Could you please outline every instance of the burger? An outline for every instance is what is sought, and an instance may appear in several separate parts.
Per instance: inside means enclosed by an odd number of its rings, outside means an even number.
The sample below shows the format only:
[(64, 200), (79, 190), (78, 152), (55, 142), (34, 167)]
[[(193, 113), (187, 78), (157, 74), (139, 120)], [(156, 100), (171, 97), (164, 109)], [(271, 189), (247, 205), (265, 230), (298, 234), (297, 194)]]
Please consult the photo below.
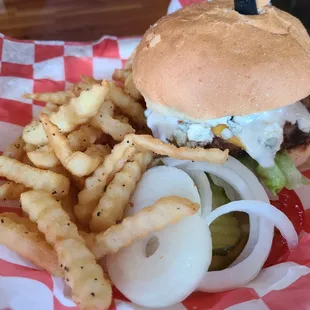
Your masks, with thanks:
[(145, 99), (147, 107), (146, 113), (147, 123), (154, 136), (166, 142), (181, 146), (228, 149), (231, 154), (252, 169), (272, 192), (277, 193), (284, 187), (292, 189), (308, 181), (296, 169), (306, 162), (310, 154), (310, 41), (308, 33), (299, 20), (287, 13), (272, 6), (264, 6), (259, 15), (244, 15), (237, 12), (229, 1), (215, 1), (191, 5), (162, 18), (147, 31), (137, 49), (133, 65), (133, 75), (134, 83)]

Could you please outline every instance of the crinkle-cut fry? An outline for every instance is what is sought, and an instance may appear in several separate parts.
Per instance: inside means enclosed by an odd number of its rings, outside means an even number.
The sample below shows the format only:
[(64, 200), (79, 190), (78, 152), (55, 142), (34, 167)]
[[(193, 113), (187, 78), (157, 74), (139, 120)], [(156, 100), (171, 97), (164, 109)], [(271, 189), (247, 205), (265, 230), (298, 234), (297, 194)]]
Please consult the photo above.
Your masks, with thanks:
[(72, 90), (75, 96), (79, 96), (82, 90), (87, 90), (91, 89), (92, 86), (96, 84), (101, 84), (102, 80), (96, 80), (90, 77), (89, 77), (82, 75), (81, 74), (81, 79), (82, 81), (78, 83), (73, 85)]
[(21, 160), (21, 163), (25, 164), (29, 166), (34, 167), (34, 165), (30, 160), (27, 154), (28, 153), (25, 153)]
[(53, 167), (52, 166), (49, 170), (53, 172), (64, 176), (70, 180), (72, 175), (66, 168), (61, 165)]
[(40, 93), (24, 94), (24, 98), (41, 101), (42, 102), (46, 102), (55, 104), (60, 105), (65, 104), (68, 97), (74, 97), (74, 95), (72, 91), (70, 90), (68, 90), (66, 91), (48, 92), (44, 93)]
[[(98, 167), (104, 161), (105, 157), (111, 153), (111, 149), (109, 145), (93, 144), (95, 145), (92, 145), (86, 149), (85, 154), (86, 154), (91, 157), (94, 162), (95, 166)], [(81, 190), (84, 188), (86, 179), (82, 177), (79, 177), (72, 175), (72, 178), (78, 188)]]
[(62, 276), (63, 272), (59, 266), (57, 256), (53, 249), (46, 241), (43, 235), (39, 231), (35, 225), (32, 225), (29, 219), (18, 217), (20, 216), (13, 216), (13, 213), (4, 213), (0, 215), (0, 243), (4, 245), (24, 258), (27, 259), (37, 266), (46, 270), (54, 276)]
[(184, 160), (191, 160), (195, 161), (208, 162), (216, 164), (221, 164), (225, 163), (228, 157), (228, 150), (222, 151), (219, 149), (214, 148), (206, 149), (199, 147), (196, 148), (180, 147), (179, 148), (171, 144), (165, 143), (160, 140), (155, 138), (150, 135), (129, 135), (125, 137), (125, 140), (131, 141), (137, 146), (153, 152), (160, 155), (165, 155), (170, 157), (179, 159)]
[(85, 153), (78, 151), (74, 152), (71, 148), (67, 139), (63, 134), (61, 134), (58, 127), (50, 122), (47, 115), (42, 114), (40, 118), (47, 135), (49, 143), (52, 149), (62, 164), (64, 166), (73, 174), (77, 176), (82, 177), (90, 174), (96, 169), (100, 162), (97, 158), (93, 158)]
[(98, 112), (91, 120), (91, 124), (95, 127), (99, 128), (105, 133), (111, 135), (114, 140), (118, 141), (122, 141), (127, 134), (134, 133), (135, 131), (130, 124), (124, 123), (114, 118), (114, 113), (115, 107), (112, 101), (106, 100), (101, 106)]
[(143, 209), (135, 215), (124, 219), (122, 223), (117, 225), (112, 226), (104, 232), (97, 234), (95, 238), (92, 241), (92, 237), (87, 237), (87, 243), (97, 258), (103, 257), (105, 255), (115, 253), (121, 249), (130, 245), (138, 239), (142, 239), (154, 231), (158, 231), (170, 224), (178, 222), (184, 217), (194, 215), (200, 207), (199, 204), (193, 202), (186, 198), (175, 196), (169, 196), (158, 199), (152, 206)]
[(59, 106), (53, 103), (49, 103), (51, 102), (47, 103), (46, 104), (40, 111), (40, 113), (44, 113), (45, 114), (50, 115), (55, 112), (59, 109)]
[(58, 174), (60, 174), (68, 178), (72, 184), (76, 186), (79, 190), (83, 189), (85, 184), (85, 177), (78, 177), (73, 175), (66, 169), (61, 165), (55, 167), (49, 168), (49, 170)]
[(45, 234), (47, 241), (55, 247), (59, 262), (63, 267), (67, 284), (71, 287), (73, 299), (81, 309), (107, 309), (111, 302), (112, 294), (110, 282), (104, 276), (103, 271), (100, 266), (96, 264), (94, 255), (90, 252), (85, 244), (84, 239), (79, 234), (76, 225), (70, 221), (68, 214), (63, 210), (60, 204), (50, 195), (43, 191), (29, 191), (21, 195), (21, 201), (23, 210), (28, 214), (31, 220), (37, 223), (39, 230)]
[(28, 217), (24, 217), (19, 215), (14, 212), (2, 212), (4, 213), (0, 213), (0, 216), (5, 216), (5, 217), (10, 219), (16, 223), (19, 224), (23, 225), (30, 231), (34, 232), (38, 232), (44, 236), (38, 229), (36, 224), (30, 221)]
[(6, 156), (17, 160), (21, 160), (21, 159), (25, 153), (24, 149), (25, 143), (22, 137), (17, 137), (13, 143), (12, 143), (8, 146), (3, 154), (4, 155)]
[(114, 115), (114, 119), (115, 119), (123, 123), (124, 124), (129, 124), (129, 118), (127, 116), (121, 115)]
[(93, 211), (97, 205), (103, 193), (105, 188), (112, 180), (117, 172), (121, 170), (126, 163), (136, 152), (136, 148), (124, 140), (120, 143), (115, 146), (110, 154), (106, 156), (102, 164), (98, 166), (98, 167), (91, 176), (86, 179), (84, 189), (78, 194), (79, 202), (74, 208), (75, 214), (79, 222), (85, 226), (89, 224), (91, 217)]
[(137, 89), (134, 83), (133, 78), (132, 72), (131, 72), (126, 79), (124, 85), (124, 90), (128, 95), (132, 97), (136, 100), (140, 100), (142, 99), (142, 95), (141, 94)]
[(87, 178), (85, 182), (85, 186), (84, 190), (79, 193), (79, 204), (90, 204), (95, 202), (97, 204), (103, 192), (106, 185), (113, 179), (115, 174), (123, 168), (127, 161), (129, 159), (135, 154), (136, 150), (135, 146), (129, 145), (125, 140), (115, 146), (110, 154), (106, 156), (102, 164), (98, 166), (98, 167), (91, 176)]
[(8, 181), (0, 186), (0, 200), (19, 200), (21, 194), (24, 192), (28, 190), (23, 184), (18, 184), (14, 182), (10, 181)]
[(87, 91), (91, 89), (92, 85), (87, 83), (81, 82), (77, 84), (73, 84), (72, 91), (76, 97), (80, 96), (81, 92), (83, 91)]
[(84, 124), (79, 127), (79, 128), (68, 134), (67, 138), (69, 141), (70, 146), (73, 151), (84, 151), (90, 146), (96, 142), (103, 134), (102, 131), (88, 124)]
[[(25, 142), (30, 145), (43, 145), (47, 143), (47, 137), (39, 120), (35, 119), (33, 121), (24, 127), (23, 133), (22, 137)], [(53, 113), (58, 111), (59, 107), (58, 105), (52, 103), (48, 103), (41, 109), (40, 113), (44, 113), (45, 114), (50, 115)], [(28, 150), (24, 150), (26, 151), (30, 151), (30, 149)]]
[[(114, 213), (108, 218), (103, 221), (114, 222), (108, 226), (108, 227), (115, 223), (119, 219), (123, 216), (118, 214), (121, 213), (127, 203), (123, 202), (130, 199), (125, 198), (132, 193), (135, 188), (136, 183), (136, 179), (140, 179), (141, 173), (145, 171), (146, 166), (151, 162), (152, 156), (150, 152), (146, 152), (145, 154), (137, 154), (133, 156), (132, 161), (134, 162), (126, 163), (120, 172), (114, 173), (113, 171), (112, 176), (115, 175), (113, 180), (107, 188), (107, 190), (103, 197), (108, 196), (106, 206), (110, 201), (115, 192), (115, 200), (113, 200), (113, 203), (117, 204), (117, 210), (113, 210)], [(89, 226), (95, 207), (97, 210), (99, 206), (96, 207), (96, 203), (91, 201), (87, 204), (77, 204), (74, 208), (74, 212), (80, 224), (85, 227)], [(126, 176), (128, 177), (130, 174), (130, 179), (125, 183)], [(96, 202), (99, 200), (102, 195), (95, 196), (97, 198)], [(102, 226), (100, 231), (107, 229)], [(104, 199), (102, 197), (99, 203), (100, 207), (101, 206), (100, 202)], [(120, 197), (120, 190), (123, 195), (124, 196)], [(115, 169), (119, 171), (119, 168)], [(99, 193), (99, 189), (96, 193)], [(126, 187), (123, 185), (126, 184)], [(91, 197), (94, 197), (92, 194)]]
[[(46, 145), (42, 146), (38, 146), (30, 144), (26, 144), (24, 148), (27, 153), (29, 158), (33, 164), (37, 167), (42, 168), (46, 168), (48, 169), (56, 166), (60, 164), (59, 160), (53, 151), (50, 146)], [(82, 125), (80, 128), (70, 133), (67, 138), (68, 138), (70, 146), (73, 151), (84, 151), (88, 147), (92, 145), (96, 140), (102, 136), (102, 132), (89, 125)]]
[(24, 127), (23, 134), (23, 138), (26, 143), (36, 145), (43, 145), (47, 144), (48, 141), (47, 136), (44, 130), (42, 125), (39, 120), (33, 120), (32, 122)]
[(72, 288), (72, 299), (81, 309), (90, 310), (99, 310), (108, 309), (112, 300), (112, 290), (110, 281), (105, 276), (102, 268), (96, 262), (94, 255), (87, 247), (84, 242), (79, 241), (75, 239), (67, 239), (56, 242), (55, 246), (58, 256), (59, 262), (64, 266), (66, 283)]
[(60, 162), (56, 155), (52, 149), (49, 145), (45, 145), (41, 147), (40, 146), (35, 150), (27, 153), (28, 157), (30, 160), (34, 165), (35, 166), (39, 168), (43, 168), (47, 169), (60, 165)]
[[(62, 133), (70, 132), (80, 125), (86, 123), (91, 117), (95, 115), (103, 102), (109, 90), (109, 84), (105, 81), (103, 81), (103, 85), (93, 85), (92, 88), (86, 91), (82, 91), (79, 97), (75, 98), (71, 98), (68, 104), (59, 107), (57, 111), (50, 114), (50, 121), (60, 129)], [(42, 145), (47, 144), (48, 140), (42, 125), (39, 121), (34, 121), (25, 127), (23, 133), (23, 138), (25, 142), (37, 145)]]
[(80, 96), (81, 92), (86, 90), (87, 92), (90, 88), (90, 85), (82, 83), (77, 83), (79, 84), (74, 84), (72, 88), (72, 92), (74, 93), (75, 97), (76, 97)]
[(100, 200), (98, 205), (93, 212), (90, 227), (93, 232), (101, 232), (122, 221), (125, 207), (128, 205), (130, 198), (136, 187), (142, 175), (152, 161), (153, 157), (151, 152), (142, 153), (142, 152), (134, 155), (132, 159), (124, 165), (121, 171), (115, 174), (114, 178), (107, 188)]
[(38, 149), (40, 146), (35, 145), (27, 143), (24, 145), (24, 152), (29, 153), (27, 152), (32, 152)]
[(53, 172), (48, 170), (44, 170), (30, 166), (13, 159), (9, 158), (5, 156), (0, 156), (0, 176), (6, 177), (7, 179), (24, 185), (29, 188), (38, 189), (42, 189), (58, 197), (64, 196), (68, 194), (70, 183), (69, 179), (62, 175)]
[(127, 115), (133, 119), (135, 123), (141, 127), (144, 127), (146, 124), (146, 120), (144, 114), (144, 109), (140, 103), (136, 101), (123, 91), (120, 87), (116, 86), (114, 82), (109, 82), (110, 88), (111, 88), (108, 94), (107, 98), (111, 100), (112, 100), (116, 107), (118, 107), (123, 113)]
[(64, 197), (60, 200), (61, 205), (63, 209), (69, 216), (71, 221), (76, 224), (77, 222), (77, 220), (74, 213), (74, 207), (77, 203), (78, 201), (77, 196), (78, 192), (77, 188), (73, 185), (71, 185), (68, 195)]
[(78, 177), (71, 174), (70, 177), (70, 178), (73, 183), (77, 188), (80, 191), (84, 189), (85, 185), (85, 183), (86, 177)]
[(40, 231), (45, 234), (47, 240), (50, 244), (54, 245), (56, 241), (61, 240), (65, 238), (74, 238), (80, 240), (82, 240), (78, 233), (78, 230), (76, 226), (70, 219), (69, 215), (63, 209), (60, 202), (55, 200), (50, 194), (44, 191), (40, 190), (34, 190), (26, 192), (21, 195), (21, 201), (22, 209), (28, 214), (31, 221), (36, 222)]
[(102, 81), (103, 80), (99, 80), (92, 78), (94, 77), (89, 76), (81, 75), (81, 78), (82, 82), (90, 85), (100, 84)]
[[(109, 162), (99, 171), (103, 171), (100, 175), (98, 169), (98, 179), (95, 179), (95, 172), (91, 177), (86, 180), (84, 189), (79, 193), (79, 203), (74, 207), (74, 211), (77, 218), (79, 222), (84, 226), (89, 226), (92, 214), (98, 203), (103, 193), (105, 188), (113, 178), (116, 173), (122, 169), (128, 159), (134, 155), (135, 151), (135, 147), (131, 147), (123, 153), (123, 157), (116, 163), (112, 170), (108, 170), (113, 166), (109, 166)], [(99, 181), (102, 176), (105, 177)], [(107, 173), (103, 172), (107, 170)], [(88, 184), (94, 184), (93, 186)]]
[(85, 204), (76, 204), (74, 207), (74, 212), (76, 219), (77, 217), (78, 222), (80, 225), (81, 226), (88, 229), (89, 227), (93, 211), (96, 207), (96, 205), (95, 203), (91, 203), (87, 205)]
[(112, 79), (116, 81), (121, 81), (119, 82), (125, 83), (125, 82), (127, 78), (131, 72), (130, 70), (120, 69), (115, 69), (112, 76)]
[(50, 118), (51, 122), (58, 126), (62, 132), (69, 132), (73, 131), (76, 127), (87, 122), (90, 118), (96, 114), (101, 105), (104, 101), (106, 96), (109, 91), (109, 85), (107, 81), (103, 81), (102, 85), (93, 85), (91, 89), (87, 91), (82, 91), (79, 97), (75, 98), (72, 98), (68, 104), (60, 107), (57, 113), (51, 114)]
[[(43, 145), (47, 143), (47, 137), (39, 120), (35, 119), (33, 121), (24, 127), (23, 134), (22, 136), (24, 141), (27, 143), (26, 146), (35, 145), (35, 146), (39, 145)], [(47, 103), (41, 110), (40, 112), (45, 114), (50, 115), (55, 112), (58, 111), (59, 107), (58, 105), (51, 103)], [(29, 149), (25, 149), (26, 152), (30, 151), (30, 147)]]
[(85, 154), (86, 154), (91, 157), (98, 162), (97, 166), (102, 163), (104, 159), (107, 155), (111, 153), (111, 149), (109, 145), (93, 144), (86, 149)]
[(92, 232), (87, 232), (80, 229), (79, 232), (80, 234), (83, 238), (87, 246), (91, 251), (95, 250), (96, 244), (96, 238), (97, 234)]

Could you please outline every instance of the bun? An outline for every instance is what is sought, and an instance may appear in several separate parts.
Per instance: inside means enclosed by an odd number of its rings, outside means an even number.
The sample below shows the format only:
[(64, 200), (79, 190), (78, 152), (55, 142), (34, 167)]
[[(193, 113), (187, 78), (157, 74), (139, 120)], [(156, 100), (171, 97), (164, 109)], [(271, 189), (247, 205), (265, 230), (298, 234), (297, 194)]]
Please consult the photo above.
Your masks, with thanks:
[(147, 31), (138, 47), (133, 65), (133, 76), (135, 85), (145, 98), (155, 109), (167, 111), (191, 119), (202, 121), (225, 116), (244, 115), (274, 109), (294, 103), (310, 95), (310, 40), (307, 32), (299, 20), (285, 12), (270, 6), (264, 7), (264, 11), (259, 15), (251, 16), (242, 15), (233, 10), (229, 1), (215, 1), (191, 5), (161, 19)]

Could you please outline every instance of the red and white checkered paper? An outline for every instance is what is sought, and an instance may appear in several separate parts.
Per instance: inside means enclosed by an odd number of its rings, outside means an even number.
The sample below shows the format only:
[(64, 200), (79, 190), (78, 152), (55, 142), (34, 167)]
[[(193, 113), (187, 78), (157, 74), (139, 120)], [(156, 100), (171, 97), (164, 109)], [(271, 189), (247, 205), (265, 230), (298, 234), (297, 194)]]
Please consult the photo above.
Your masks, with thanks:
[[(93, 76), (98, 79), (103, 78), (110, 78), (114, 68), (121, 68), (140, 38), (121, 38), (106, 36), (94, 43), (51, 42), (37, 41), (21, 41), (0, 35), (0, 152), (4, 151), (5, 147), (21, 134), (23, 126), (30, 122), (33, 117), (37, 115), (41, 107), (40, 102), (33, 102), (21, 96), (25, 93), (63, 90), (79, 80), (81, 74)], [(286, 262), (262, 270), (259, 276), (246, 287), (218, 294), (195, 293), (182, 303), (169, 308), (169, 310), (203, 310), (207, 309), (218, 310), (224, 309), (237, 310), (258, 310), (271, 309), (275, 310), (292, 309), (305, 310), (310, 308), (310, 234), (303, 233), (298, 248), (288, 255)], [(35, 266), (0, 244), (0, 310), (73, 310), (77, 309), (70, 297), (70, 292), (61, 279), (53, 277), (44, 271), (38, 270)], [(125, 310), (144, 310), (125, 299), (119, 292), (115, 291), (112, 309)], [(193, 2), (200, 2), (196, 0), (172, 0), (169, 9), (169, 13)], [(302, 188), (298, 193), (306, 209), (310, 208), (309, 188)], [(6, 211), (15, 207), (15, 212), (20, 213), (20, 208), (11, 202), (2, 202), (0, 212)]]

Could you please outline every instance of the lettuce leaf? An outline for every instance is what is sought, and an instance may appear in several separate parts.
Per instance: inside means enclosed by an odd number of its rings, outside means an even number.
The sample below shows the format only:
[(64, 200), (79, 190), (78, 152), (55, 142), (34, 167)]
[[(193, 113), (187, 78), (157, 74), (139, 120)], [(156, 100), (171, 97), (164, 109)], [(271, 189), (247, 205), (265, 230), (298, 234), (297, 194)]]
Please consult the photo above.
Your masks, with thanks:
[(310, 184), (310, 181), (302, 175), (298, 169), (296, 167), (293, 161), (290, 157), (285, 151), (280, 151), (282, 152), (278, 152), (275, 158), (276, 165), (280, 168), (286, 180), (286, 182), (285, 187), (290, 190), (293, 190), (303, 185), (305, 185)]
[(281, 151), (276, 154), (275, 159), (275, 165), (269, 168), (265, 168), (259, 165), (255, 160), (248, 156), (243, 157), (240, 161), (249, 169), (254, 173), (255, 173), (262, 183), (274, 194), (278, 193), (285, 187), (290, 190), (298, 188), (298, 187), (306, 184), (310, 184), (310, 181), (304, 177), (296, 167), (286, 151)]
[(257, 175), (263, 184), (275, 195), (281, 191), (285, 186), (286, 188), (286, 179), (280, 168), (279, 168), (277, 164), (273, 165), (275, 166), (269, 168), (265, 168), (259, 165), (256, 167), (255, 171)]

